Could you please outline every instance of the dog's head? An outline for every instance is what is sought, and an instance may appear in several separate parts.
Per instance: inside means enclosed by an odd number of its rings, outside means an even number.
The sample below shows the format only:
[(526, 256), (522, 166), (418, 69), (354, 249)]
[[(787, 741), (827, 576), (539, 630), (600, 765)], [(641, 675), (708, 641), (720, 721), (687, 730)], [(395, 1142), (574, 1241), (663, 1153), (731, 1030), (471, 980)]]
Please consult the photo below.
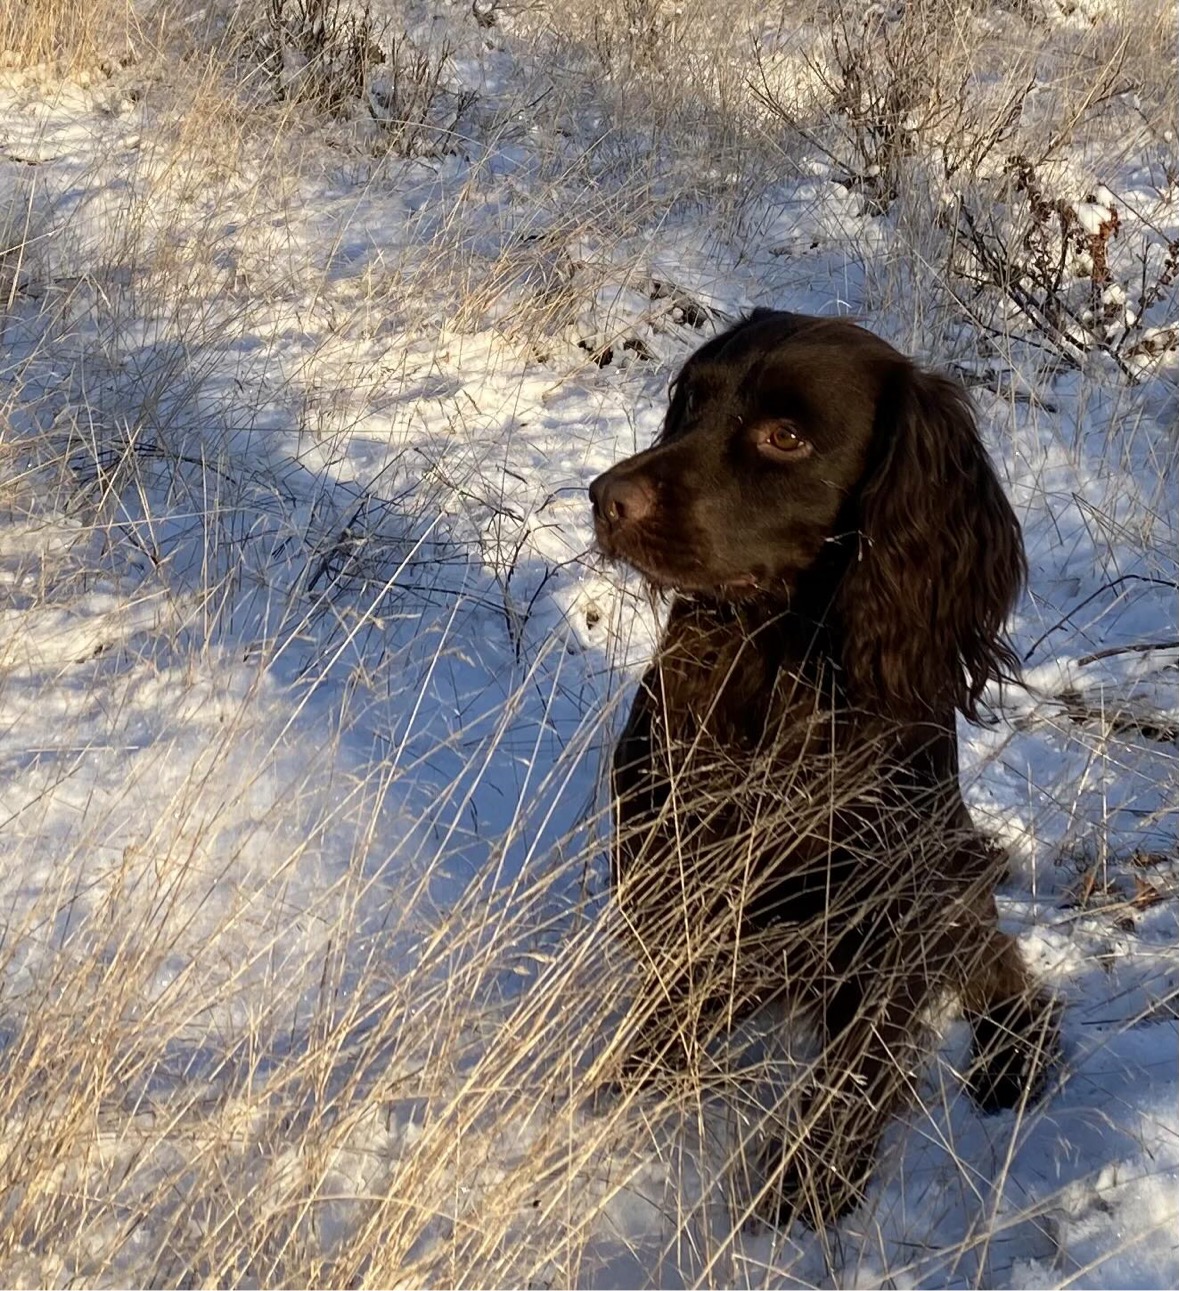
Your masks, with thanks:
[(606, 556), (629, 564), (657, 587), (728, 601), (761, 599), (832, 619), (840, 630), (843, 665), (857, 698), (880, 709), (917, 715), (951, 701), (972, 717), (986, 682), (1013, 670), (1017, 662), (1000, 634), (1024, 574), (1020, 529), (981, 444), (968, 400), (957, 383), (923, 371), (885, 342), (850, 322), (759, 310), (695, 352), (675, 379), (663, 430), (655, 446), (620, 463), (590, 485), (597, 541)]

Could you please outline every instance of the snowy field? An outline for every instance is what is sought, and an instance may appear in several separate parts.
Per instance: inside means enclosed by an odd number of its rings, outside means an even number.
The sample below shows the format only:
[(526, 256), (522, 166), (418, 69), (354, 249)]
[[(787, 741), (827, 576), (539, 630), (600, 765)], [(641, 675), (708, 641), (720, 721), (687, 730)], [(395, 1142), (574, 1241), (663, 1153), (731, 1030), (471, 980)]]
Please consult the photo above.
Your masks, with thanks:
[[(1179, 1287), (1179, 68), (1170, 0), (840, 0), (772, 6), (750, 0), (393, 0), (369, 10), (324, 0), (229, 1), (5, 0), (0, 84), (0, 1285), (293, 1285)], [(769, 1127), (762, 1092), (790, 1045), (765, 1019), (761, 1074), (720, 1067), (674, 1088), (611, 1092), (609, 1041), (627, 1007), (627, 965), (605, 890), (603, 760), (661, 610), (593, 553), (586, 485), (657, 431), (674, 367), (701, 341), (753, 305), (848, 315), (965, 382), (1026, 535), (1032, 578), (1012, 625), (1025, 683), (993, 697), (991, 725), (962, 728), (964, 789), (977, 822), (1011, 850), (1001, 915), (1064, 1006), (1065, 1059), (1046, 1100), (1023, 1113), (981, 1118), (960, 1087), (966, 1030), (948, 1013), (916, 1108), (890, 1131), (868, 1202), (826, 1234), (766, 1222), (752, 1165)]]

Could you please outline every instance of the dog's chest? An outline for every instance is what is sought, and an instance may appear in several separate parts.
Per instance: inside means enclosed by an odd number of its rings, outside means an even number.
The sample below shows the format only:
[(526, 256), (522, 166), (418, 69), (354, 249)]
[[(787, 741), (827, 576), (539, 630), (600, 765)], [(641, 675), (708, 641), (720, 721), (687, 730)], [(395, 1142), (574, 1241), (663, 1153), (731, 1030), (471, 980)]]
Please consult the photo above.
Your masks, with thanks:
[(870, 780), (876, 760), (861, 751), (864, 742), (840, 700), (836, 670), (821, 654), (795, 659), (786, 655), (779, 639), (769, 632), (745, 637), (718, 633), (673, 641), (644, 677), (615, 755), (615, 783), (625, 819), (645, 819), (677, 837), (758, 848), (758, 840), (783, 833), (805, 834), (812, 828), (826, 836), (824, 820), (841, 767), (861, 764)]
[(738, 633), (728, 623), (717, 628), (706, 621), (681, 623), (642, 682), (652, 714), (652, 739), (664, 763), (681, 775), (714, 774), (718, 764), (728, 766), (739, 777), (748, 777), (782, 762), (817, 764), (857, 738), (841, 701), (837, 667), (813, 640), (801, 640), (777, 623)]

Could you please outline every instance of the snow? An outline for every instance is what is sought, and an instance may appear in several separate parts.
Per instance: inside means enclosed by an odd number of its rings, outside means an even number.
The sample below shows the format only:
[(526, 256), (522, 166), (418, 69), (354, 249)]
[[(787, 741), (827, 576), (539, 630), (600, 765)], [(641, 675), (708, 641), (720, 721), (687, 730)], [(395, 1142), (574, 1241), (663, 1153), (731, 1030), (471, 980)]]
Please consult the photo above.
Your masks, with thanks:
[[(0, 83), (0, 283), (7, 301), (0, 463), (0, 822), (0, 1030), (15, 1072), (0, 1154), (45, 1135), (51, 1101), (18, 1085), (55, 1044), (95, 1062), (93, 1127), (64, 1134), (36, 1183), (13, 1172), (0, 1281), (46, 1283), (458, 1281), (533, 1285), (1172, 1286), (1179, 1284), (1179, 702), (1175, 288), (1155, 303), (1127, 364), (1041, 365), (1031, 342), (1000, 359), (974, 320), (941, 322), (923, 297), (906, 219), (872, 211), (819, 152), (765, 178), (731, 219), (723, 166), (684, 198), (670, 169), (639, 197), (609, 188), (614, 163), (593, 151), (607, 127), (566, 103), (510, 131), (541, 76), (511, 15), (489, 35), (444, 4), (413, 29), (449, 33), (451, 88), (477, 87), (487, 111), (445, 155), (380, 159), (308, 114), (274, 141), (264, 116), (236, 155), (211, 136), (182, 151), (183, 112), (129, 69), (91, 80), (9, 70)], [(890, 1131), (870, 1203), (823, 1236), (759, 1219), (737, 1160), (756, 1098), (722, 1081), (680, 1100), (603, 1093), (594, 1068), (622, 1008), (600, 838), (608, 823), (601, 768), (631, 680), (656, 641), (660, 608), (593, 554), (585, 486), (657, 432), (675, 364), (717, 328), (754, 305), (856, 315), (888, 338), (964, 375), (1026, 536), (1032, 578), (1011, 627), (1025, 676), (994, 699), (994, 724), (961, 728), (964, 790), (976, 818), (1012, 852), (1000, 910), (1032, 966), (1064, 1001), (1065, 1065), (1042, 1107), (983, 1120), (959, 1088), (966, 1034), (951, 1018), (915, 1109)], [(1066, 166), (1072, 211), (1090, 235), (1120, 213), (1110, 259), (1135, 300), (1130, 236), (1179, 237), (1179, 196), (1082, 140)], [(1082, 20), (1044, 5), (1062, 29)]]

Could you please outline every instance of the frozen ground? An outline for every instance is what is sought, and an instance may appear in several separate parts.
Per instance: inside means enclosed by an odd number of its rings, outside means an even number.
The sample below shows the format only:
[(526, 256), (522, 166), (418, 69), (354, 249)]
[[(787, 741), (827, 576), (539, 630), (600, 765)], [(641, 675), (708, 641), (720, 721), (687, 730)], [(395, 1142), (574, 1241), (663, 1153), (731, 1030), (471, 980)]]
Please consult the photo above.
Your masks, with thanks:
[[(376, 149), (369, 126), (268, 100), (234, 72), (228, 39), (65, 75), (10, 67), (0, 83), (0, 287), (4, 309), (0, 437), (0, 1038), (0, 1281), (7, 1283), (1179, 1286), (1179, 305), (1166, 248), (1179, 245), (1179, 150), (1138, 79), (1106, 87), (1119, 115), (1081, 114), (1040, 166), (1087, 239), (1059, 252), (1105, 322), (1057, 345), (935, 243), (928, 170), (902, 195), (881, 199), (870, 166), (854, 184), (828, 136), (762, 130), (759, 154), (699, 150), (725, 133), (694, 100), (670, 126), (641, 92), (642, 4), (616, 35), (538, 37), (539, 10), (416, 8), (400, 27), (442, 70), (435, 110), (451, 143)], [(1042, 1107), (983, 1120), (957, 1087), (965, 1037), (951, 1020), (918, 1109), (892, 1131), (871, 1202), (827, 1235), (775, 1231), (754, 1214), (740, 1146), (757, 1130), (750, 1100), (732, 1085), (605, 1099), (596, 1065), (625, 999), (603, 886), (601, 758), (629, 680), (654, 641), (656, 609), (593, 556), (585, 485), (653, 436), (673, 366), (716, 327), (753, 305), (848, 314), (967, 380), (1027, 538), (1032, 577), (1012, 630), (1027, 671), (984, 729), (962, 729), (967, 800), (1014, 858), (1001, 906), (1031, 962), (1065, 1001), (1065, 1067)], [(994, 11), (991, 39), (1044, 41), (1028, 130), (1054, 118), (1077, 42), (1122, 39), (1154, 11)], [(767, 88), (812, 76), (783, 33), (753, 27)], [(696, 8), (656, 31), (674, 49)], [(1093, 297), (1094, 253), (1112, 266)]]

